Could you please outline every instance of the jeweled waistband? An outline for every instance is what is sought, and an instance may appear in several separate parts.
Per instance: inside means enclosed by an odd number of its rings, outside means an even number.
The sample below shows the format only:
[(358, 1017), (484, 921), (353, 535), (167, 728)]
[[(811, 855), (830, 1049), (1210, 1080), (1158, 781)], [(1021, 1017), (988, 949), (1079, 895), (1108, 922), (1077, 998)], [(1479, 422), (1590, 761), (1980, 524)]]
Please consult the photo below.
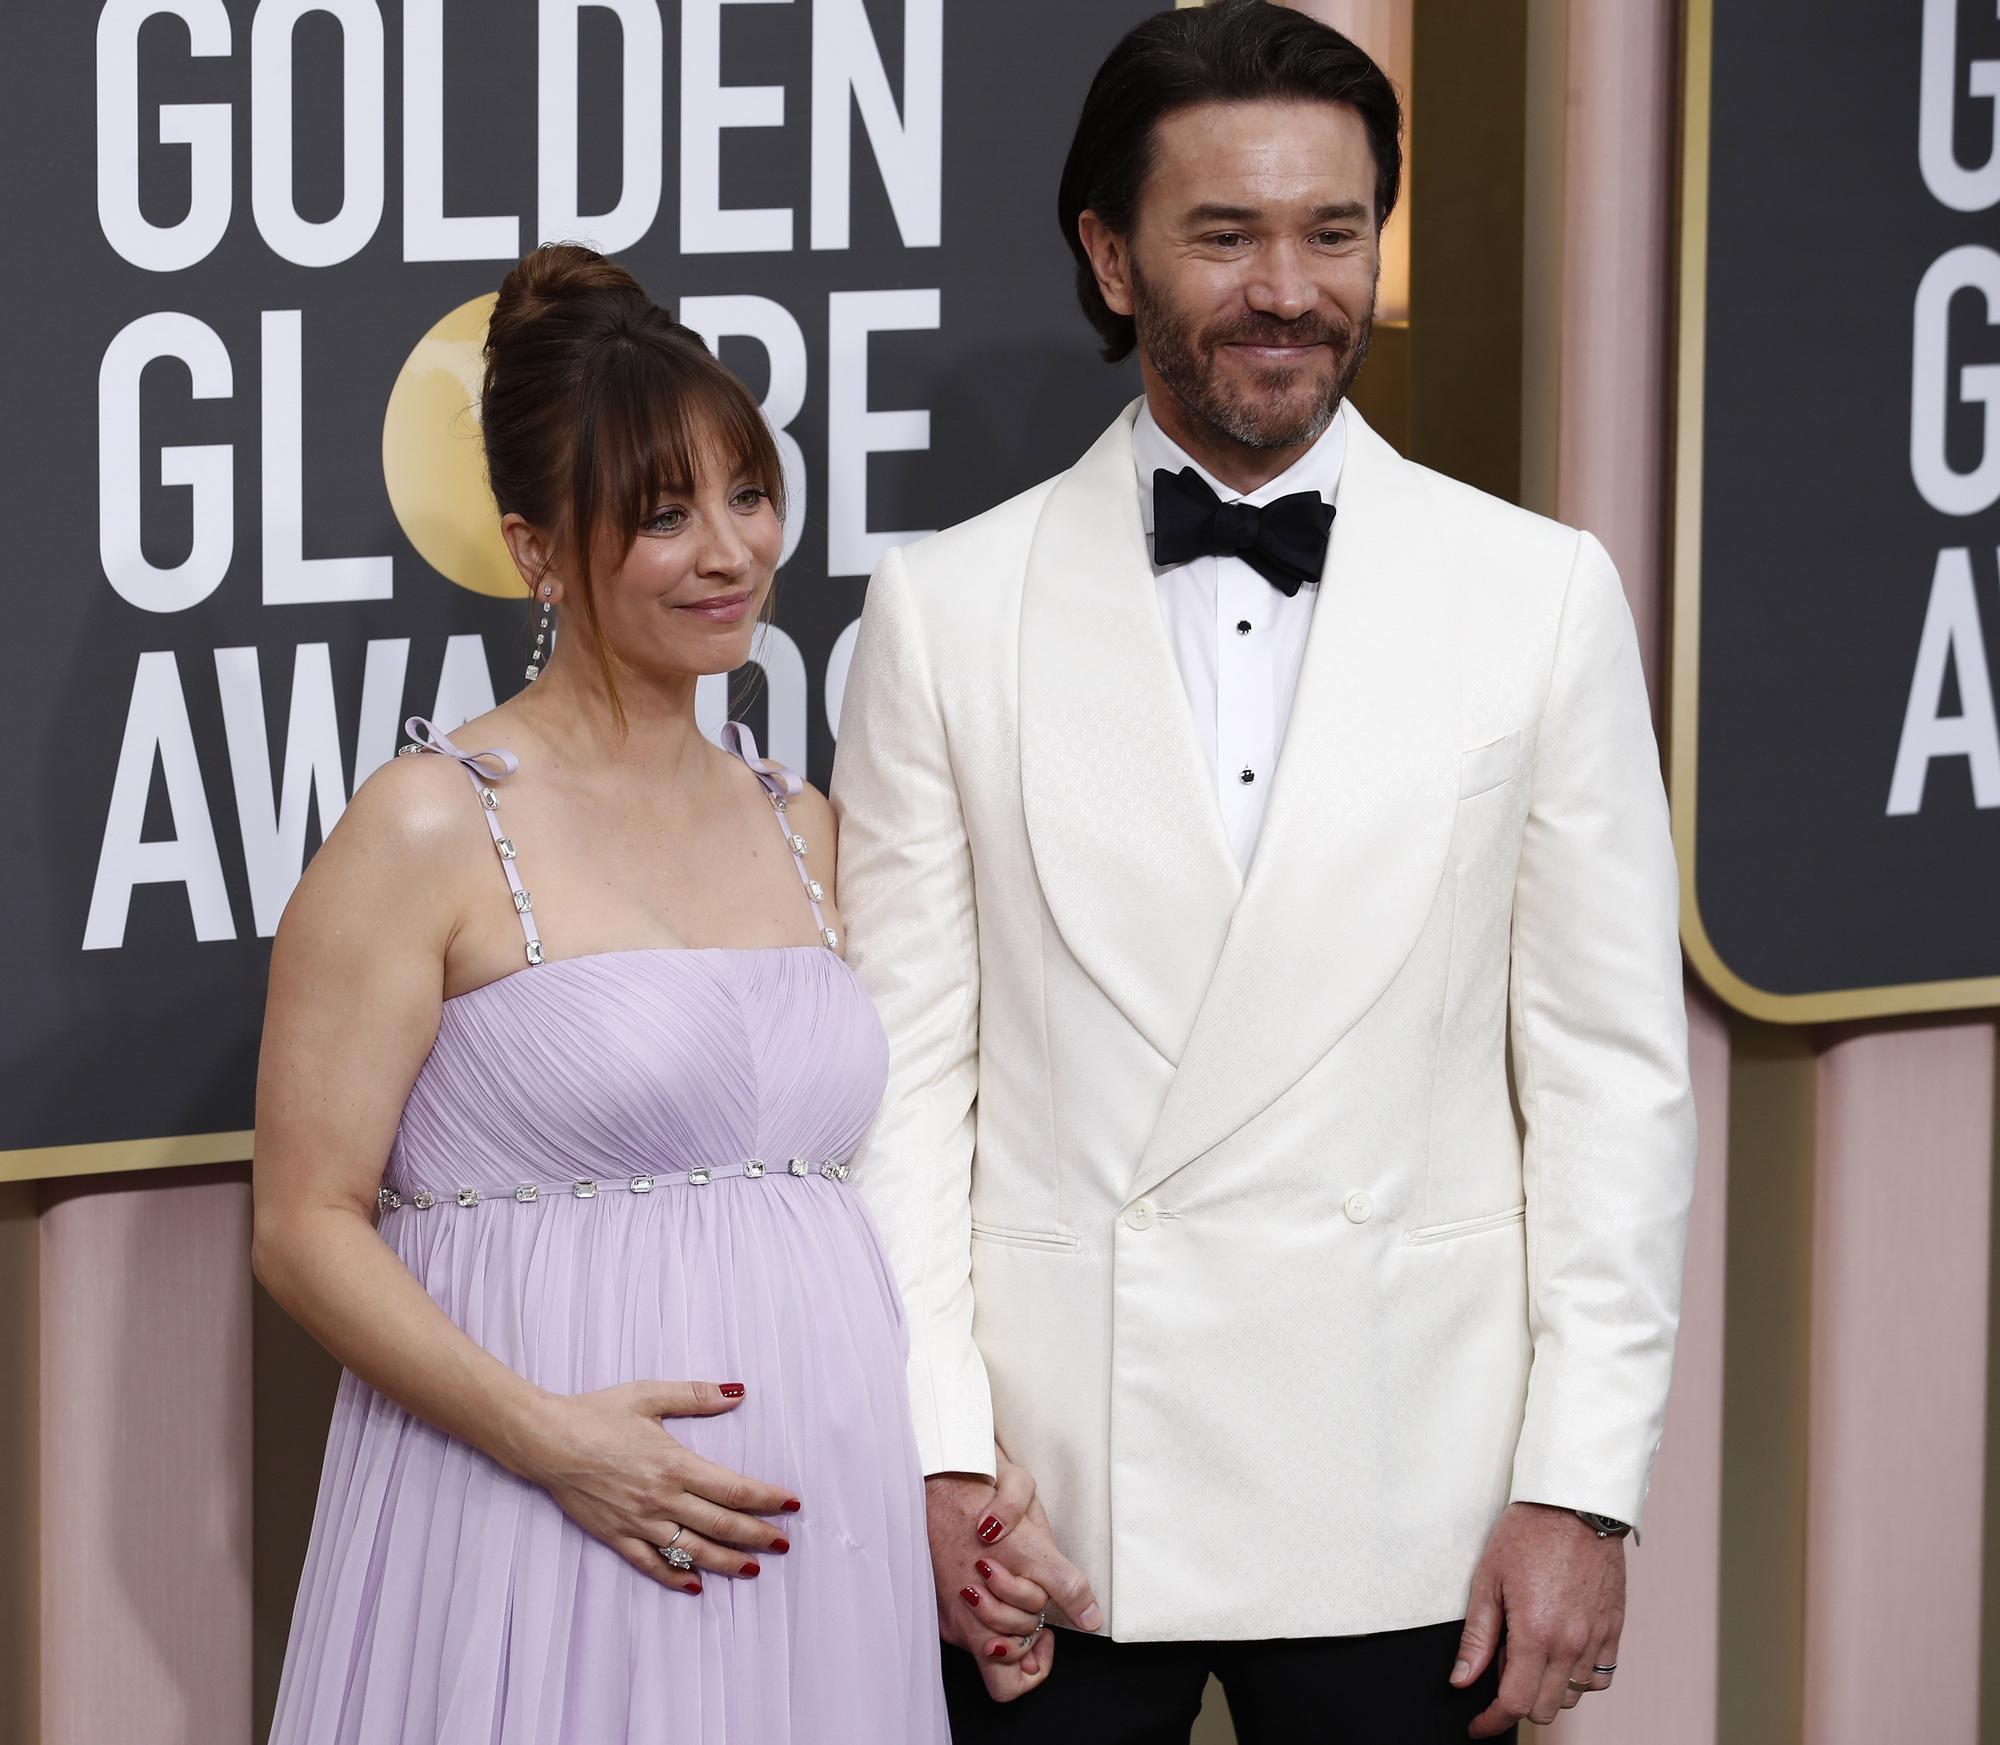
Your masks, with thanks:
[(534, 1204), (556, 1199), (594, 1199), (602, 1192), (646, 1195), (658, 1188), (681, 1186), (697, 1189), (717, 1180), (732, 1178), (759, 1179), (771, 1174), (803, 1179), (816, 1175), (835, 1182), (846, 1182), (852, 1166), (847, 1162), (826, 1161), (815, 1164), (803, 1158), (793, 1158), (777, 1169), (759, 1159), (619, 1178), (581, 1178), (564, 1182), (523, 1182), (510, 1188), (484, 1189), (468, 1185), (444, 1189), (418, 1185), (407, 1193), (386, 1184), (378, 1189), (378, 1209), (383, 1213), (404, 1209), (426, 1211), (447, 1203), (468, 1209), (490, 1202)]

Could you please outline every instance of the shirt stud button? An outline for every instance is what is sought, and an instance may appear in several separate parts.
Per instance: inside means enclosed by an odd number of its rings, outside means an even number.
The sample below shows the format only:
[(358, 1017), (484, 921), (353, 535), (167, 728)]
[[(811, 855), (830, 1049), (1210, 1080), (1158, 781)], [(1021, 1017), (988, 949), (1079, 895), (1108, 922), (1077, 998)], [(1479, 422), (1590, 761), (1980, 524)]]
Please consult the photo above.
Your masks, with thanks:
[(1239, 780), (1243, 785), (1248, 785), (1254, 782), (1256, 778), (1253, 770), (1246, 767), (1240, 772)]
[(1246, 636), (1250, 634), (1253, 627), (1249, 620), (1239, 620), (1235, 626), (1236, 632), (1239, 636)]

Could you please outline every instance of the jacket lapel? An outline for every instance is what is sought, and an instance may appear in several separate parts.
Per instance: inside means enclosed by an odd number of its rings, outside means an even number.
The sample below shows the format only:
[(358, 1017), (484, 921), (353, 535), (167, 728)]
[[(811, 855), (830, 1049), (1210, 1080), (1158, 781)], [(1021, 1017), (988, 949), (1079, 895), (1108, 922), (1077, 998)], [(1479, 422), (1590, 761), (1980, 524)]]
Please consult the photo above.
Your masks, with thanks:
[(1024, 817), (1044, 898), (1069, 951), (1135, 1028), (1169, 1061), (1179, 1061), (1242, 889), (1159, 608), (1139, 507), (1131, 441), (1136, 401), (1052, 489), (1034, 536), (1024, 581), (1019, 654), (1021, 775)]
[(1454, 823), (1459, 745), (1457, 652), (1449, 612), (1450, 574), (1430, 527), (1425, 476), (1375, 435), (1349, 406), (1348, 446), (1333, 533), (1291, 717), (1256, 853), (1201, 1008), (1131, 1191), (1141, 1195), (1245, 1124), (1314, 1066), (1380, 995), (1414, 944), (1439, 887)]

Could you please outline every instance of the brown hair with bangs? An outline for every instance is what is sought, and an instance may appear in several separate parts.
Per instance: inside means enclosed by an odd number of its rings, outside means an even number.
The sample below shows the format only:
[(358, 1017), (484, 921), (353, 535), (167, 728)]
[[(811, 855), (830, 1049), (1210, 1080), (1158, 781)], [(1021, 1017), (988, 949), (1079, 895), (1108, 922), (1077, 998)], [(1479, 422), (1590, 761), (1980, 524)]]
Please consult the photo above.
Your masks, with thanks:
[(517, 513), (548, 536), (568, 584), (575, 590), (621, 728), (624, 717), (597, 612), (590, 555), (608, 540), (622, 562), (662, 495), (688, 490), (719, 465), (767, 490), (781, 519), (785, 510), (781, 459), (761, 411), (743, 384), (711, 354), (702, 338), (653, 301), (628, 271), (595, 251), (571, 243), (538, 247), (505, 276), (487, 330), (481, 418), (489, 483), (500, 514)]

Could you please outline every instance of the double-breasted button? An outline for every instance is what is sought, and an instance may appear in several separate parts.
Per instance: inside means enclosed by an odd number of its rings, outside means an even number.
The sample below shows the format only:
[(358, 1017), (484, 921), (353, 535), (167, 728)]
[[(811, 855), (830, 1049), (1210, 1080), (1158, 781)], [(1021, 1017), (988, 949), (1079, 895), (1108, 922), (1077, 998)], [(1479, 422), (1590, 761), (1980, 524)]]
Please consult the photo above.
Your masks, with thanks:
[(1123, 1221), (1128, 1228), (1138, 1232), (1150, 1229), (1156, 1221), (1156, 1209), (1149, 1200), (1141, 1199), (1130, 1206), (1123, 1212)]
[(1364, 1191), (1356, 1190), (1347, 1195), (1343, 1204), (1343, 1209), (1346, 1216), (1352, 1223), (1359, 1224), (1367, 1222), (1372, 1215), (1373, 1207), (1371, 1195)]

